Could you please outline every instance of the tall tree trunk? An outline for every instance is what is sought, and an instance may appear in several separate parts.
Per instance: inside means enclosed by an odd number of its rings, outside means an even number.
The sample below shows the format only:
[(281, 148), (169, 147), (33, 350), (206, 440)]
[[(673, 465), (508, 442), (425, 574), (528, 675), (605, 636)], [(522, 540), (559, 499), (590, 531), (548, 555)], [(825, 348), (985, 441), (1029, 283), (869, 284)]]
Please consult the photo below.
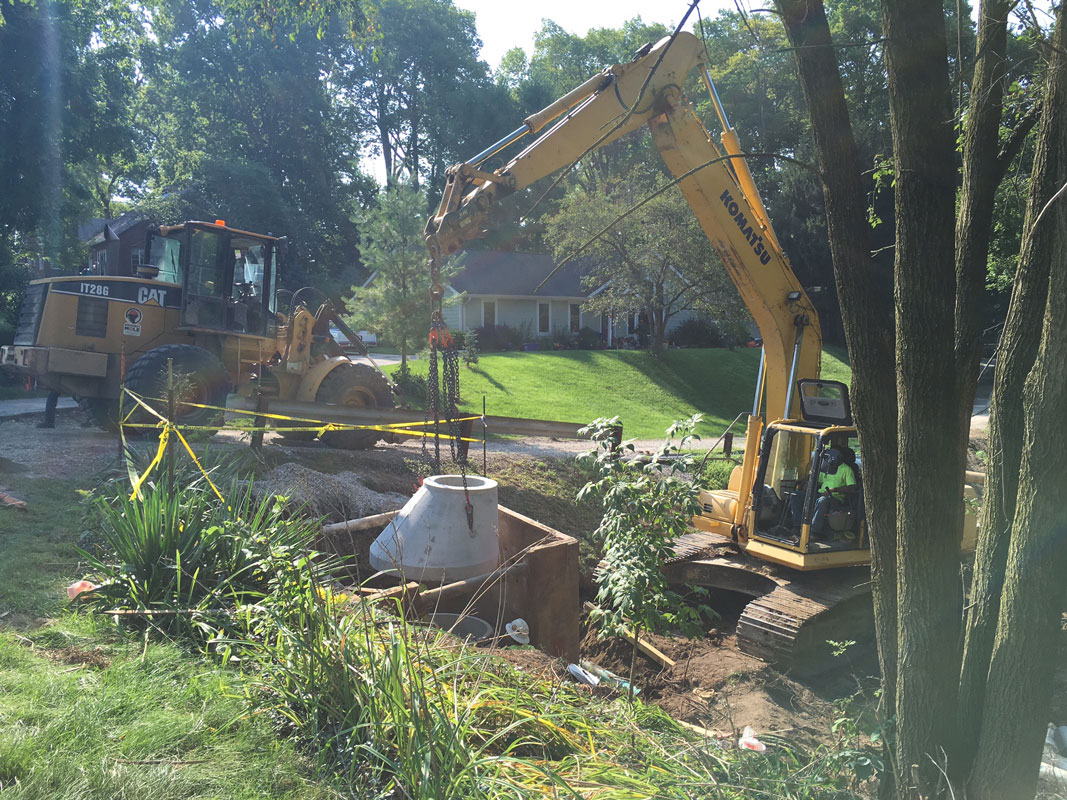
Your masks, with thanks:
[(776, 0), (795, 54), (813, 131), (821, 175), (830, 246), (845, 335), (854, 377), (850, 396), (862, 442), (865, 509), (871, 536), (873, 593), (878, 650), (883, 676), (883, 703), (889, 714), (894, 714), (897, 646), (896, 549), (896, 400), (894, 340), (891, 295), (892, 277), (888, 270), (880, 270), (871, 255), (870, 230), (866, 215), (867, 199), (860, 177), (863, 170), (852, 130), (829, 27), (822, 0)]
[(662, 295), (660, 295), (657, 306), (651, 310), (652, 344), (651, 346), (652, 352), (657, 357), (664, 354), (666, 347), (666, 328), (667, 318), (664, 310), (662, 306)]
[(409, 122), (410, 126), (408, 153), (411, 185), (417, 188), (419, 184), (420, 153), (419, 146), (419, 110), (418, 99), (420, 95), (418, 78), (419, 72), (413, 65), (411, 77), (412, 84), (410, 94)]
[[(975, 63), (964, 130), (962, 177), (956, 232), (956, 263), (955, 342), (958, 388), (960, 396), (958, 424), (961, 438), (969, 439), (974, 396), (980, 367), (986, 277), (996, 191), (1004, 171), (997, 157), (1003, 106), (1004, 83), (1007, 72), (1007, 15), (1017, 0), (982, 0), (980, 11)], [(966, 467), (966, 450), (961, 448), (959, 472)], [(955, 766), (960, 766), (965, 759), (956, 758)]]
[(1023, 387), (1038, 350), (1049, 279), (1049, 266), (1055, 255), (1057, 231), (1048, 215), (1035, 230), (1034, 223), (1042, 209), (1064, 182), (1063, 131), (1067, 121), (1067, 70), (1062, 56), (1063, 32), (1061, 23), (1054, 34), (1054, 54), (1049, 70), (1033, 168), (1021, 251), (1009, 308), (996, 359), (989, 428), (987, 471), (961, 675), (959, 730), (965, 747), (959, 764), (963, 777), (970, 771), (977, 746), (985, 694), (1007, 564), (1024, 441)]
[(947, 49), (942, 4), (936, 0), (882, 0), (895, 167), (895, 277), (898, 422), (897, 541), (898, 664), (896, 690), (896, 742), (898, 795), (919, 797), (936, 793), (941, 777), (937, 764), (952, 760), (958, 683), (961, 602), (958, 578), (962, 515), (962, 455), (965, 445), (958, 425), (961, 399), (954, 364), (956, 278), (954, 245), (956, 176), (955, 143), (947, 65)]
[[(1067, 204), (1060, 199), (1040, 224), (1053, 227), (1055, 237), (1049, 292), (1039, 352), (1024, 389), (1025, 434), (1017, 498), (993, 652), (990, 661), (979, 747), (967, 796), (979, 800), (1008, 800), (1034, 797), (1052, 687), (1051, 677), (1059, 650), (1060, 619), (1064, 604), (1063, 576), (1067, 570), (1067, 509), (1062, 496), (1067, 480), (1067, 449), (1063, 445), (1063, 421), (1067, 402)], [(1059, 136), (1060, 164), (1067, 153), (1062, 132)], [(1063, 6), (1058, 15), (1063, 20)]]
[(1056, 649), (1059, 615), (1063, 607), (1064, 538), (1067, 532), (1061, 495), (1067, 478), (1062, 441), (1062, 416), (1067, 407), (1067, 388), (1062, 377), (1067, 373), (1067, 206), (1062, 197), (1048, 205), (1067, 179), (1067, 70), (1064, 5), (1059, 7), (1032, 176), (1023, 244), (1013, 293), (997, 360), (990, 429), (988, 480), (984, 497), (982, 536), (978, 548), (962, 682), (982, 717), (969, 795), (979, 798), (1032, 796), (1046, 717), (1050, 682), (1047, 678)]

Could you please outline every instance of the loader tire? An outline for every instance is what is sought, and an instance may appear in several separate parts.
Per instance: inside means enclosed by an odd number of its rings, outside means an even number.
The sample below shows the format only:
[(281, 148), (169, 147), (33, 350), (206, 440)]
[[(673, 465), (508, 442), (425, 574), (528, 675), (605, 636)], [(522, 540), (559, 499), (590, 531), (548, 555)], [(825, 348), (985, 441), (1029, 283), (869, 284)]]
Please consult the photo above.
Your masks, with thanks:
[(97, 397), (77, 397), (78, 406), (82, 411), (95, 426), (107, 432), (118, 433), (118, 402), (115, 398)]
[[(324, 378), (316, 393), (316, 403), (373, 409), (378, 408), (392, 408), (394, 404), (391, 388), (385, 378), (371, 366), (359, 364), (347, 364), (336, 368)], [(321, 438), (324, 443), (338, 449), (359, 450), (372, 448), (382, 436), (380, 431), (344, 430), (327, 432)]]
[[(138, 359), (126, 373), (124, 387), (142, 398), (163, 417), (167, 416), (167, 401), (168, 361), (173, 360), (173, 373), (178, 382), (179, 393), (174, 422), (178, 425), (208, 429), (196, 432), (202, 435), (213, 435), (221, 425), (223, 414), (216, 410), (187, 406), (186, 402), (224, 407), (230, 383), (228, 374), (219, 359), (207, 350), (190, 345), (177, 344), (159, 347), (146, 353)], [(141, 407), (130, 415), (130, 422), (155, 423), (159, 420)], [(145, 431), (150, 436), (153, 429), (131, 429)]]

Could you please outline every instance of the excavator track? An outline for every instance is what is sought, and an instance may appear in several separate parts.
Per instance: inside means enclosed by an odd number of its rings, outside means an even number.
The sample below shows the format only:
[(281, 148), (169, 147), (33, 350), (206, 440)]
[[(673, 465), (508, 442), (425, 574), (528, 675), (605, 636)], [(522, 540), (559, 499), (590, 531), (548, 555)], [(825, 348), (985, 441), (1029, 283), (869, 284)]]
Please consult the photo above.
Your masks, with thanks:
[(779, 669), (800, 674), (819, 672), (836, 663), (835, 647), (827, 642), (851, 642), (846, 655), (852, 659), (866, 650), (873, 636), (873, 617), (869, 568), (859, 567), (804, 573), (768, 564), (745, 556), (728, 540), (715, 534), (700, 532), (680, 537), (675, 549), (676, 557), (664, 565), (664, 573), (673, 582), (737, 591), (754, 598), (744, 609), (737, 623), (736, 634), (738, 649), (773, 664)]

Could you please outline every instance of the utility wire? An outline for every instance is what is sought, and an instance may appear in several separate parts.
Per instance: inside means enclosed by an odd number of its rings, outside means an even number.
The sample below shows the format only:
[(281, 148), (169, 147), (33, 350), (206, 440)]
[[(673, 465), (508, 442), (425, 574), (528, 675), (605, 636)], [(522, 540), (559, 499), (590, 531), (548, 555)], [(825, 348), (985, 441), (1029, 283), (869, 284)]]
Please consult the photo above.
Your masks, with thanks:
[(592, 244), (598, 240), (614, 226), (652, 200), (702, 169), (720, 162), (735, 158), (760, 157), (772, 158), (794, 164), (819, 175), (818, 170), (805, 162), (777, 153), (756, 152), (744, 154), (728, 154), (710, 160), (693, 168), (658, 188), (606, 225), (583, 244), (559, 262), (555, 268), (538, 284), (534, 291), (536, 293), (564, 266), (570, 262)]

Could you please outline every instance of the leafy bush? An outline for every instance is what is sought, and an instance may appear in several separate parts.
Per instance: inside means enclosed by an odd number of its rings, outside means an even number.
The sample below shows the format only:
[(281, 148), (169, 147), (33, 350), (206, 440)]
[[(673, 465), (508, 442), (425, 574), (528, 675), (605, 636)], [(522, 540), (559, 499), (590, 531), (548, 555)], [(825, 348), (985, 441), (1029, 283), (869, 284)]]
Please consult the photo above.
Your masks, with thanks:
[(587, 326), (581, 328), (574, 339), (577, 347), (584, 350), (595, 349), (599, 349), (603, 347), (603, 339), (600, 332)]
[(555, 349), (572, 349), (575, 345), (575, 335), (565, 328), (557, 327), (553, 332), (551, 338), (552, 344)]
[(123, 491), (113, 497), (93, 497), (89, 501), (98, 547), (80, 551), (101, 587), (82, 598), (95, 608), (161, 612), (143, 617), (157, 628), (208, 639), (229, 626), (230, 611), (245, 603), (255, 602), (276, 589), (296, 567), (310, 572), (320, 579), (328, 578), (337, 562), (310, 553), (311, 545), (321, 530), (319, 521), (286, 517), (284, 502), (262, 503), (253, 498), (251, 482), (242, 487), (235, 481), (230, 487), (227, 503), (219, 502), (212, 491), (198, 487), (169, 490), (163, 485), (144, 487), (140, 498), (131, 500)]
[(703, 470), (700, 476), (701, 487), (712, 490), (723, 490), (728, 487), (730, 475), (736, 465), (734, 461), (714, 460), (709, 458), (704, 464)]
[(701, 510), (691, 484), (682, 478), (694, 468), (692, 457), (683, 453), (702, 417), (698, 414), (669, 426), (665, 443), (648, 462), (624, 458), (623, 451), (634, 452), (632, 441), (619, 447), (613, 438), (619, 424), (618, 418), (599, 418), (579, 432), (595, 440), (599, 449), (580, 455), (579, 460), (595, 464), (595, 477), (579, 490), (576, 501), (597, 496), (604, 513), (594, 536), (604, 543), (604, 558), (595, 575), (599, 588), (597, 597), (600, 607), (592, 618), (605, 634), (618, 634), (630, 626), (634, 633), (627, 697), (631, 700), (638, 639), (642, 631), (677, 627), (687, 634), (697, 633), (701, 614), (711, 609), (690, 607), (668, 584), (660, 566), (674, 555), (674, 541), (688, 529), (691, 518)]
[(528, 338), (523, 332), (523, 328), (515, 329), (504, 324), (492, 326), (484, 326), (473, 329), (481, 351), (486, 352), (495, 352), (519, 350)]
[(721, 347), (724, 343), (722, 335), (713, 323), (703, 318), (691, 318), (679, 325), (672, 334), (671, 339), (675, 346), (682, 347), (698, 347), (702, 348)]
[(419, 404), (424, 402), (427, 391), (427, 380), (425, 375), (415, 374), (408, 365), (404, 365), (392, 373), (392, 379), (397, 385), (407, 402)]

